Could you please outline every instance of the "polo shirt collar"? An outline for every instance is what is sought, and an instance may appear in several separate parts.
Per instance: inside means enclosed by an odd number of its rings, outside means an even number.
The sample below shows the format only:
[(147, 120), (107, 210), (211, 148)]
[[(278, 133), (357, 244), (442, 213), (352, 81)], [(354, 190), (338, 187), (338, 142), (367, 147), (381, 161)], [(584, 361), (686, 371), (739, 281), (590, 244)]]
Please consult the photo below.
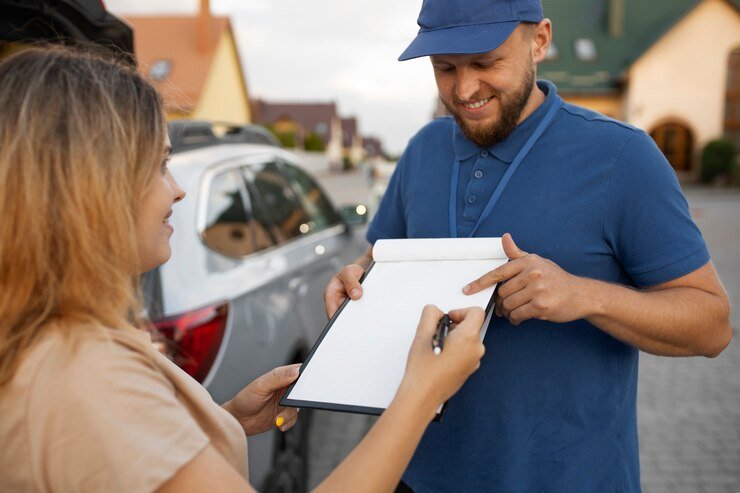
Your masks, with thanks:
[[(555, 85), (548, 81), (540, 80), (536, 84), (546, 94), (546, 99), (537, 109), (515, 128), (513, 132), (504, 140), (486, 148), (492, 154), (498, 159), (506, 163), (511, 163), (525, 143), (552, 105), (556, 104), (559, 98)], [(456, 121), (454, 125), (453, 144), (455, 156), (458, 161), (463, 161), (480, 152), (481, 148), (465, 137)]]

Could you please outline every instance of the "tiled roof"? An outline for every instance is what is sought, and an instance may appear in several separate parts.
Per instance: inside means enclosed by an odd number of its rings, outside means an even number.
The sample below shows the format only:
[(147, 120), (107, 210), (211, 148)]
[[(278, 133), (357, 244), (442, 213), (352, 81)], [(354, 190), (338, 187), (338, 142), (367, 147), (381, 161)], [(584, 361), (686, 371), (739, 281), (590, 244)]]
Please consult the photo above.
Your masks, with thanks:
[(160, 69), (160, 74), (168, 73), (162, 80), (155, 80), (155, 84), (165, 100), (165, 104), (169, 110), (176, 110), (188, 112), (194, 109), (201, 95), (218, 43), (225, 31), (232, 29), (228, 17), (210, 17), (207, 26), (207, 42), (205, 46), (200, 45), (198, 38), (198, 18), (194, 16), (143, 16), (141, 17), (125, 17), (134, 29), (136, 55), (142, 71), (150, 75), (153, 66), (159, 62), (155, 70)]
[(364, 137), (362, 140), (362, 145), (368, 157), (376, 157), (383, 156), (384, 153), (380, 139), (376, 137)]
[[(619, 88), (629, 67), (672, 27), (703, 0), (623, 0), (623, 35), (614, 37), (609, 32), (609, 1), (577, 0), (543, 0), (544, 15), (553, 21), (553, 39), (558, 55), (556, 59), (543, 61), (538, 67), (538, 77), (553, 81), (562, 93), (603, 93), (615, 91)], [(590, 62), (577, 59), (574, 45), (577, 39), (591, 39), (596, 50), (596, 58)], [(730, 1), (736, 8), (740, 5), (740, 0)]]
[(316, 133), (322, 137), (325, 143), (329, 140), (332, 122), (337, 116), (335, 103), (270, 103), (263, 100), (255, 100), (253, 106), (254, 122), (269, 125), (281, 120), (292, 120), (298, 123), (307, 133)]

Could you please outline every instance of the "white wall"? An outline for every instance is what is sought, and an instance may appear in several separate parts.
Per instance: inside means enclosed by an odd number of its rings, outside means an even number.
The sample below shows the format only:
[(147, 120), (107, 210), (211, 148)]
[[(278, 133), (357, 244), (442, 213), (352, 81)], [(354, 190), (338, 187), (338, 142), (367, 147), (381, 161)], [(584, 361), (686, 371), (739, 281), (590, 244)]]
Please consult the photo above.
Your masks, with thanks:
[(724, 111), (728, 57), (732, 50), (740, 47), (740, 15), (723, 0), (704, 0), (643, 55), (630, 69), (627, 99), (627, 116), (629, 123), (649, 131), (669, 119), (688, 125), (695, 139), (695, 149), (699, 150), (710, 140), (720, 137), (723, 133)]

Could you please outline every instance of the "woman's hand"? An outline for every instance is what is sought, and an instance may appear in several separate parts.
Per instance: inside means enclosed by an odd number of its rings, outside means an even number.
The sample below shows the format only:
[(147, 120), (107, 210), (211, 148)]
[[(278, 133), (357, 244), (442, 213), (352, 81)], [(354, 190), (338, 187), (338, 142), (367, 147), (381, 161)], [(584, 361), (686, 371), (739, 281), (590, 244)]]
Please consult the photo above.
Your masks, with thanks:
[(241, 391), (231, 400), (223, 405), (240, 423), (247, 435), (254, 435), (268, 430), (276, 426), (282, 431), (286, 431), (292, 427), (297, 420), (297, 409), (280, 407), (279, 402), (290, 384), (298, 378), (300, 363), (276, 368), (256, 379)]
[(412, 344), (407, 362), (406, 371), (399, 391), (423, 396), (431, 405), (434, 410), (456, 393), (465, 381), (480, 365), (485, 349), (480, 339), (480, 332), (486, 313), (477, 307), (449, 311), (449, 315), (454, 324), (447, 337), (441, 354), (435, 356), (431, 342), (436, 330), (437, 324), (444, 313), (432, 304), (424, 308), (415, 338)]

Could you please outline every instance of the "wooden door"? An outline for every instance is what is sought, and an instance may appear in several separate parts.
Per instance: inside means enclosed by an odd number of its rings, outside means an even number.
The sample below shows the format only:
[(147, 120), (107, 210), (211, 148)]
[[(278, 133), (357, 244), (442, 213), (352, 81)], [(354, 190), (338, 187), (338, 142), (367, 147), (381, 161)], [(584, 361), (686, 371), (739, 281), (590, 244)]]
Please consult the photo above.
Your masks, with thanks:
[(677, 172), (687, 172), (691, 171), (693, 148), (693, 139), (690, 130), (683, 125), (676, 123), (666, 123), (655, 128), (650, 134), (669, 162)]

